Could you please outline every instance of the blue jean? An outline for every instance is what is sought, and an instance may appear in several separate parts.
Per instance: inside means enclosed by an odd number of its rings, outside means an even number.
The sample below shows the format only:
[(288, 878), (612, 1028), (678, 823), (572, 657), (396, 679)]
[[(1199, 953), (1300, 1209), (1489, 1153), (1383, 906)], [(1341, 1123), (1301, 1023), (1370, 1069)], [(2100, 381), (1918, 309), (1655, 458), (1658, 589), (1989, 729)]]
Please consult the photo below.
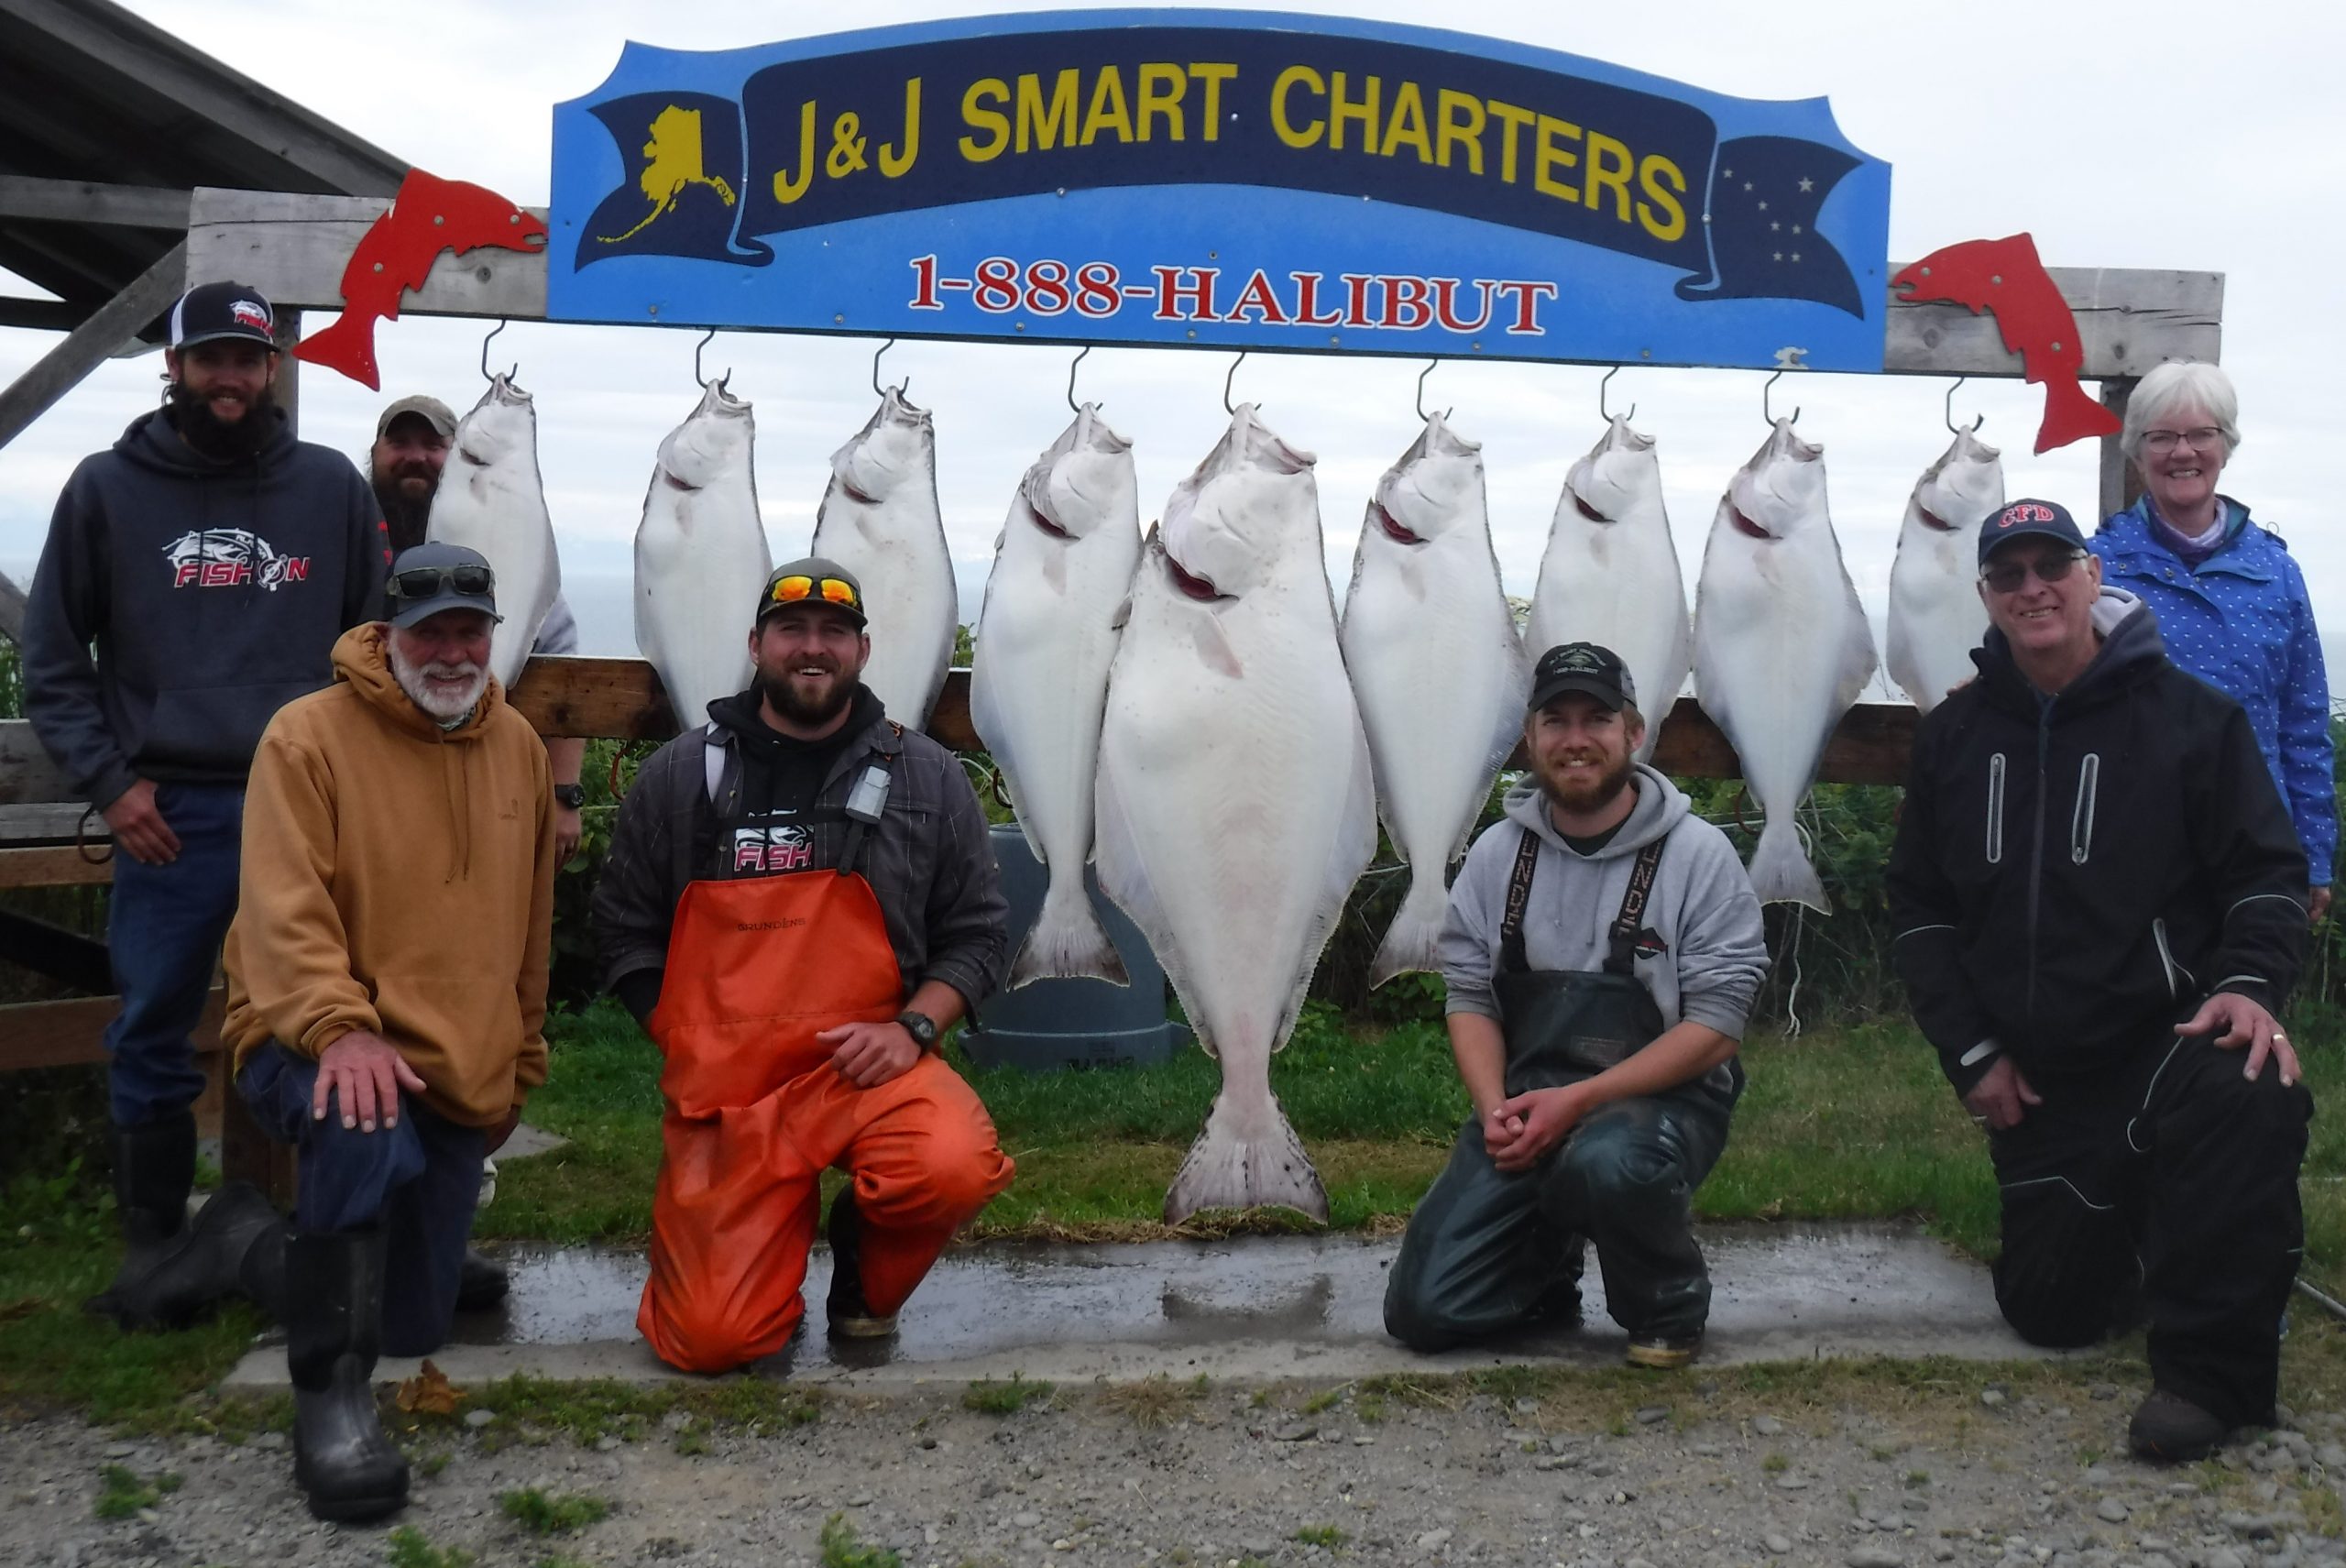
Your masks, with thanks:
[(380, 1225), (387, 1240), (381, 1348), (391, 1355), (420, 1355), (439, 1349), (449, 1332), (479, 1189), (487, 1133), (449, 1121), (400, 1091), (397, 1123), (370, 1132), (343, 1127), (338, 1106), (331, 1102), (323, 1120), (310, 1113), (319, 1064), (272, 1041), (251, 1055), (237, 1076), (237, 1088), (266, 1134), (298, 1149), (297, 1225), (306, 1233), (328, 1233)]
[(169, 864), (147, 866), (116, 849), (108, 925), (110, 963), (122, 1010), (105, 1029), (104, 1043), (110, 1058), (111, 1116), (117, 1126), (134, 1126), (188, 1110), (202, 1093), (206, 1080), (196, 1060), (191, 1036), (202, 1014), (221, 947), (237, 904), (244, 787), (237, 785), (168, 784), (158, 784), (156, 805), (181, 844), (178, 857)]

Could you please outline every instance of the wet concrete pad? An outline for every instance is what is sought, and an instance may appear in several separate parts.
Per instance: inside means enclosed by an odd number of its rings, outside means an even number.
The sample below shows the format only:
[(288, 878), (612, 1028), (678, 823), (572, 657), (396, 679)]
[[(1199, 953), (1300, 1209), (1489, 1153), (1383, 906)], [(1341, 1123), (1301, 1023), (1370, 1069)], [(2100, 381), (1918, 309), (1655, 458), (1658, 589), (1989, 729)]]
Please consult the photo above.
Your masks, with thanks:
[[(821, 1322), (830, 1258), (817, 1248), (804, 1288), (810, 1321), (792, 1345), (760, 1370), (801, 1381), (877, 1387), (1023, 1375), (1062, 1382), (1148, 1377), (1323, 1378), (1514, 1365), (1607, 1365), (1619, 1363), (1627, 1337), (1605, 1316), (1600, 1269), (1589, 1259), (1584, 1329), (1537, 1332), (1434, 1356), (1410, 1353), (1383, 1333), (1381, 1299), (1398, 1240), (1334, 1234), (1128, 1245), (987, 1244), (949, 1252), (907, 1306), (893, 1342), (832, 1343)], [(2002, 1359), (2037, 1354), (2001, 1322), (1986, 1268), (1907, 1225), (1732, 1225), (1701, 1229), (1716, 1292), (1703, 1361), (1710, 1364), (1873, 1355)], [(657, 1362), (634, 1332), (634, 1315), (649, 1266), (641, 1252), (621, 1249), (519, 1247), (505, 1253), (514, 1288), (501, 1311), (459, 1317), (453, 1340), (433, 1360), (460, 1383), (512, 1375), (653, 1381), (683, 1376)], [(230, 1387), (281, 1387), (286, 1379), (282, 1349), (268, 1345), (249, 1354), (226, 1381)], [(385, 1359), (379, 1377), (411, 1376), (417, 1364)]]

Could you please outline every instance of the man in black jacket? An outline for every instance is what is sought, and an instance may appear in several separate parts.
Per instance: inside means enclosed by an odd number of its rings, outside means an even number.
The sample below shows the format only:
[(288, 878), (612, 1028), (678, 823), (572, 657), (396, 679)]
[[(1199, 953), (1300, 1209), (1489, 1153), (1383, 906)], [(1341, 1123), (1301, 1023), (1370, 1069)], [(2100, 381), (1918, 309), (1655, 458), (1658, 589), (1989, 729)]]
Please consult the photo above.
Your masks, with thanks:
[(298, 442), (270, 392), (279, 364), (269, 302), (244, 285), (211, 282), (192, 289), (170, 312), (165, 405), (137, 419), (110, 450), (84, 458), (61, 491), (28, 598), (24, 644), (27, 718), (75, 790), (101, 812), (115, 844), (108, 946), (122, 1010), (106, 1029), (116, 1191), (128, 1253), (113, 1288), (91, 1304), (129, 1326), (144, 1326), (182, 1291), (162, 1288), (157, 1270), (197, 1266), (191, 1244), (267, 1209), (248, 1187), (215, 1197), (193, 1238), (184, 1223), (196, 1149), (192, 1105), (205, 1083), (191, 1044), (236, 899), (244, 784), (260, 733), (282, 703), (329, 684), (331, 650), (343, 630), (379, 615), (389, 554), (380, 513), (356, 467), (332, 449)]
[(2139, 1282), (2154, 1387), (2129, 1428), (2136, 1453), (2176, 1460), (2204, 1456), (2232, 1427), (2271, 1420), (2276, 1394), (2279, 1324), (2304, 1240), (2297, 1184), (2312, 1103), (2276, 1014), (2301, 965), (2306, 937), (2304, 855), (2240, 707), (2169, 663), (2149, 607), (2102, 582), (2069, 513), (2046, 501), (2017, 500), (1987, 519), (1980, 532), (1981, 593), (1990, 618), (1975, 679), (1921, 724), (1889, 878), (1896, 959), (1920, 1025), (1989, 1143), (2001, 1192), (2002, 1251), (1994, 1277), (2003, 1315), (2032, 1343), (2082, 1346), (2111, 1330)]

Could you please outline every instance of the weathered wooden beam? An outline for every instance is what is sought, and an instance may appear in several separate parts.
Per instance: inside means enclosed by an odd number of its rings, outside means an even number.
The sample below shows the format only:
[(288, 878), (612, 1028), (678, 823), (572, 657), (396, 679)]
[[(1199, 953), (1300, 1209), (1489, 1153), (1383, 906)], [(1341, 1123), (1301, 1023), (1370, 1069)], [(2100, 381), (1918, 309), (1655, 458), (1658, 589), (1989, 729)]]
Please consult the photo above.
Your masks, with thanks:
[[(191, 275), (232, 276), (252, 282), (280, 306), (340, 308), (342, 272), (366, 228), (389, 204), (384, 200), (199, 189), (190, 214)], [(2047, 270), (2078, 318), (2086, 378), (2138, 376), (2165, 358), (2218, 358), (2224, 277), (2213, 272), (2054, 268)], [(1914, 304), (1892, 295), (1888, 310), (1884, 369), (1894, 374), (2017, 377), (2023, 373), (2020, 357), (2004, 350), (1996, 321), (1951, 304)], [(404, 313), (543, 320), (546, 304), (545, 253), (483, 250), (464, 258), (439, 257), (423, 288), (405, 295)]]
[(38, 740), (28, 720), (0, 720), (0, 806), (65, 802), (72, 793), (63, 773), (58, 769)]
[[(342, 278), (352, 254), (371, 224), (390, 208), (389, 199), (236, 191), (205, 187), (194, 192), (188, 229), (188, 276), (236, 279), (257, 288), (277, 307), (342, 309)], [(422, 289), (407, 292), (402, 313), (530, 319), (545, 317), (547, 271), (543, 253), (480, 248), (461, 258), (444, 252), (434, 260)]]
[(187, 226), (191, 197), (189, 191), (131, 186), (0, 173), (0, 217), (179, 231)]
[(84, 319), (87, 313), (82, 308), (63, 300), (35, 300), (14, 296), (0, 297), (0, 327), (43, 331), (69, 332)]
[(63, 802), (0, 805), (0, 845), (20, 847), (50, 844), (72, 845), (79, 836), (94, 844), (107, 841), (105, 824), (93, 813), (89, 817), (87, 832), (81, 831), (86, 806)]
[(35, 848), (0, 848), (0, 889), (105, 884), (112, 881), (113, 861), (103, 846), (93, 847), (91, 853), (100, 856), (94, 861), (75, 846), (49, 846)]
[[(2125, 457), (2118, 433), (2102, 437), (2099, 444), (2099, 516), (2105, 519), (2130, 507), (2142, 492), (2140, 475)], [(2123, 421), (2137, 380), (2133, 377), (2103, 380), (2099, 396), (2103, 405)]]
[(5, 445), (173, 302), (187, 284), (187, 247), (182, 241), (92, 315), (0, 394), (0, 448)]
[(20, 912), (0, 907), (0, 954), (67, 989), (101, 994), (114, 989), (114, 982), (106, 944)]
[[(103, 1030), (120, 1009), (120, 999), (115, 995), (59, 1001), (0, 1005), (0, 1072), (96, 1063), (106, 1059), (102, 1042)], [(225, 1014), (225, 987), (214, 986), (192, 1037), (198, 1055), (220, 1050), (219, 1030)]]

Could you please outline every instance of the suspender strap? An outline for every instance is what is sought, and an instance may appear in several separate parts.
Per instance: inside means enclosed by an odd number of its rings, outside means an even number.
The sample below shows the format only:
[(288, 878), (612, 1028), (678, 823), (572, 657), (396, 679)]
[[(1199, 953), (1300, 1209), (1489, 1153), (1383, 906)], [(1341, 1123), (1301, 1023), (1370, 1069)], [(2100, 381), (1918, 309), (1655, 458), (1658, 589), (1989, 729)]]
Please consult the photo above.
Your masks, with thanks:
[(1529, 828), (1521, 829), (1518, 852), (1510, 874), (1500, 928), (1502, 970), (1518, 974), (1528, 970), (1522, 930), (1540, 848), (1538, 837)]
[(1627, 975), (1634, 972), (1635, 946), (1643, 924), (1645, 909), (1655, 881), (1665, 839), (1657, 839), (1641, 847), (1634, 860), (1620, 907), (1608, 933), (1608, 955), (1604, 967), (1608, 973)]

